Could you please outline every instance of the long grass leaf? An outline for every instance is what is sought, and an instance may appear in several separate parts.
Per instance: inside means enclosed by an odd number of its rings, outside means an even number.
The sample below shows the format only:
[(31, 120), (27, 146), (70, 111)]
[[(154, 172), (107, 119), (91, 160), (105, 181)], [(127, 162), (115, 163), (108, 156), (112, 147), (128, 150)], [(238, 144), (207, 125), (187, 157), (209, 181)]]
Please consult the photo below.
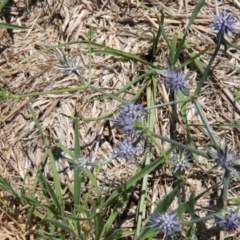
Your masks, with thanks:
[(190, 28), (192, 24), (196, 18), (198, 14), (203, 6), (205, 2), (205, 0), (200, 0), (195, 7), (192, 13), (191, 17), (187, 26), (184, 33), (182, 38), (176, 51), (176, 53), (174, 61), (174, 66), (177, 60), (178, 60), (183, 48), (184, 44), (188, 31)]
[(0, 12), (2, 10), (4, 6), (8, 3), (9, 0), (3, 0), (0, 4)]
[(28, 27), (27, 27), (16, 25), (11, 24), (7, 23), (0, 23), (0, 28), (12, 29), (19, 30), (28, 29)]
[(54, 190), (44, 176), (41, 172), (39, 174), (40, 178), (43, 183), (48, 194), (50, 194), (51, 198), (51, 200), (58, 209), (59, 212), (61, 212), (61, 203), (60, 205), (59, 200)]
[(57, 169), (56, 164), (56, 162), (53, 155), (47, 140), (46, 139), (43, 132), (39, 122), (30, 104), (28, 102), (28, 107), (34, 121), (38, 130), (40, 133), (43, 139), (47, 149), (47, 153), (49, 157), (51, 165), (54, 182), (55, 187), (57, 196), (58, 196), (60, 202), (62, 202), (62, 196), (60, 180)]
[(71, 233), (75, 236), (78, 236), (76, 232), (71, 228), (65, 224), (61, 222), (57, 221), (53, 219), (48, 219), (46, 220), (55, 226), (67, 232), (67, 233)]
[[(123, 199), (127, 199), (130, 194), (133, 188), (140, 179), (141, 179), (152, 171), (158, 166), (165, 160), (165, 156), (163, 156), (157, 159), (152, 163), (147, 166), (139, 172), (134, 175), (130, 180), (125, 183), (115, 191), (112, 194), (102, 206), (104, 208), (105, 208), (117, 203), (116, 207), (115, 207), (113, 212), (110, 216), (106, 223), (104, 225), (99, 231), (97, 239), (100, 239), (107, 233), (111, 226), (117, 215), (119, 210), (120, 210), (124, 203)], [(167, 151), (165, 155), (169, 155), (174, 149), (174, 147)]]
[[(165, 158), (166, 157), (162, 156), (156, 159), (156, 160), (136, 174), (128, 181), (125, 183), (115, 191), (112, 194), (103, 205), (103, 207), (107, 207), (109, 206), (116, 201), (119, 196), (124, 193), (125, 190), (128, 189), (133, 186), (145, 175), (151, 172), (165, 160)], [(175, 148), (174, 146), (167, 151), (165, 155), (168, 156)]]

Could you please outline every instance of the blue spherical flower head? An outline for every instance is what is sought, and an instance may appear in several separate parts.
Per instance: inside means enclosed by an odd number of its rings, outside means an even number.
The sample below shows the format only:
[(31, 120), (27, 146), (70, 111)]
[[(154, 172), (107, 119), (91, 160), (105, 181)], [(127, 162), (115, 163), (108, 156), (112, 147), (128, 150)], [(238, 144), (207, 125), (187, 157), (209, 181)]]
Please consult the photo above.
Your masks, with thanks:
[(174, 236), (175, 238), (177, 237), (176, 234), (177, 231), (180, 231), (180, 227), (181, 223), (177, 221), (176, 220), (177, 213), (154, 213), (150, 218), (149, 223), (150, 223), (149, 227), (157, 228), (158, 232), (163, 231), (165, 236)]
[(144, 116), (145, 116), (145, 112), (144, 114), (142, 107), (142, 104), (138, 104), (134, 102), (127, 104), (121, 106), (121, 111), (119, 115), (121, 117), (127, 117), (135, 120), (140, 118)]
[(237, 32), (240, 31), (236, 29), (232, 26), (237, 22), (236, 16), (230, 13), (229, 13), (225, 10), (218, 15), (220, 16), (214, 16), (214, 20), (212, 24), (208, 27), (211, 28), (210, 32), (217, 31), (218, 35), (218, 40), (220, 44), (225, 34), (230, 38), (230, 37), (229, 33), (233, 32)]
[(204, 174), (207, 174), (216, 169), (220, 167), (223, 169), (223, 174), (224, 176), (227, 171), (231, 171), (235, 176), (237, 178), (240, 180), (240, 177), (235, 167), (240, 164), (237, 162), (240, 160), (240, 156), (235, 156), (234, 153), (235, 149), (236, 151), (236, 147), (232, 149), (228, 150), (227, 142), (226, 141), (226, 137), (225, 140), (224, 148), (218, 148), (220, 149), (216, 152), (214, 152), (210, 150), (208, 150), (208, 153), (213, 160), (217, 162), (217, 164), (215, 165)]
[(185, 76), (180, 72), (177, 70), (173, 70), (168, 66), (168, 71), (169, 72), (165, 73), (157, 69), (153, 69), (153, 70), (162, 75), (165, 76), (165, 82), (168, 87), (175, 93), (179, 90), (181, 90), (185, 95), (189, 96), (189, 91), (186, 87), (186, 76)]
[(136, 134), (136, 130), (134, 126), (134, 124), (138, 121), (142, 120), (146, 115), (142, 108), (142, 106), (141, 104), (137, 104), (134, 102), (121, 106), (120, 108), (121, 110), (116, 120), (110, 120), (114, 122), (116, 126), (123, 130), (126, 134), (131, 135), (131, 134), (135, 135)]
[(122, 159), (129, 160), (134, 159), (132, 158), (136, 157), (136, 153), (137, 149), (134, 144), (134, 143), (129, 142), (127, 139), (122, 142), (119, 142), (116, 147), (116, 151), (115, 152), (114, 157)]
[(239, 227), (240, 223), (240, 217), (238, 215), (239, 209), (235, 210), (237, 211), (232, 211), (229, 213), (225, 214), (225, 216), (220, 216), (216, 215), (217, 218), (221, 220), (216, 223), (227, 231), (231, 231), (235, 230)]
[(136, 123), (136, 119), (126, 116), (119, 116), (118, 119), (114, 120), (110, 120), (114, 122), (117, 127), (121, 129), (127, 134), (135, 134), (136, 132), (136, 128), (135, 130), (134, 124)]

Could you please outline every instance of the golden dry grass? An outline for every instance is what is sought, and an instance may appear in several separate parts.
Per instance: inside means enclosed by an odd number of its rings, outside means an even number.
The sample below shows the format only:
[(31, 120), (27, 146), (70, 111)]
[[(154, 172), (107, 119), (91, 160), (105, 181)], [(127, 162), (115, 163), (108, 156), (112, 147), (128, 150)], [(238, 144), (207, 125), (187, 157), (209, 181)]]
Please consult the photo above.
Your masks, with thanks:
[[(68, 41), (86, 39), (86, 34), (90, 26), (95, 30), (94, 42), (135, 54), (146, 58), (151, 48), (151, 33), (145, 33), (140, 37), (143, 32), (150, 29), (156, 32), (158, 27), (156, 17), (151, 9), (155, 9), (159, 13), (163, 10), (168, 13), (165, 18), (165, 29), (170, 40), (175, 31), (183, 32), (197, 1), (141, 1), (131, 0), (107, 1), (70, 0), (22, 1), (18, 0), (6, 7), (2, 14), (2, 18), (14, 24), (29, 26), (28, 30), (13, 30), (0, 29), (1, 43), (0, 51), (1, 57), (0, 72), (4, 73), (8, 68), (15, 68), (0, 79), (0, 86), (9, 89), (12, 93), (21, 94), (79, 86), (79, 82), (74, 75), (66, 76), (63, 71), (57, 68), (58, 61), (53, 51), (37, 56), (22, 64), (18, 63), (24, 58), (43, 48)], [(21, 188), (24, 179), (25, 184), (32, 184), (37, 169), (45, 153), (44, 143), (27, 108), (27, 99), (17, 101), (9, 100), (0, 103), (0, 170), (3, 177), (8, 178), (15, 188)], [(57, 139), (72, 150), (74, 143), (74, 131), (72, 121), (65, 117), (61, 113), (72, 116), (96, 117), (109, 113), (118, 108), (119, 104), (116, 100), (94, 101), (89, 101), (96, 98), (99, 94), (89, 90), (62, 94), (33, 97), (28, 100), (32, 106), (49, 141), (54, 148), (53, 137)], [(205, 86), (199, 100), (210, 123), (239, 123), (240, 107), (233, 94), (240, 85), (239, 73), (228, 64), (239, 65), (240, 57), (238, 52), (230, 48), (225, 58), (219, 55), (212, 74), (213, 82)], [(94, 55), (92, 69), (92, 81), (94, 85), (110, 93), (114, 93), (135, 77), (144, 66), (138, 63), (112, 56)], [(81, 122), (79, 128), (83, 152), (94, 159), (107, 158), (113, 151), (117, 133), (103, 121), (93, 122)], [(25, 232), (24, 225), (26, 213), (24, 206), (12, 205), (17, 212), (10, 213), (0, 204), (0, 239), (31, 239), (31, 235), (35, 230), (36, 225), (31, 225), (31, 231)], [(201, 50), (208, 45), (214, 46), (212, 38), (205, 33), (215, 11), (213, 1), (207, 0), (199, 15), (192, 26), (187, 41), (195, 51)], [(193, 191), (197, 194), (215, 183), (222, 172), (217, 172), (202, 179), (202, 173), (208, 169), (206, 160), (200, 158), (201, 167), (193, 166), (186, 174), (186, 200)], [(149, 210), (154, 209), (155, 204), (167, 193), (172, 189), (173, 181), (169, 177), (170, 171), (167, 166), (163, 166), (164, 171), (157, 171), (150, 176), (148, 198), (150, 205)], [(120, 184), (133, 175), (136, 168), (136, 163), (114, 161), (105, 167), (109, 180), (116, 178)], [(168, 137), (170, 136), (169, 108), (165, 107), (156, 110), (155, 132)], [(68, 56), (80, 50), (83, 56), (77, 60), (81, 63), (83, 76), (88, 77), (88, 50), (87, 45), (75, 44), (61, 48)], [(239, 128), (216, 127), (213, 132), (221, 142), (225, 132), (230, 146), (238, 145), (239, 141)], [(191, 136), (196, 145), (205, 150), (210, 144), (209, 136), (203, 127), (190, 127)], [(63, 183), (73, 180), (73, 174), (66, 161), (59, 159), (58, 166)], [(157, 60), (159, 66), (165, 68), (168, 52), (166, 42), (161, 38), (159, 42), (159, 47)], [(203, 208), (209, 208), (210, 198), (214, 201), (219, 193), (212, 192), (212, 196), (205, 196), (197, 205), (196, 215), (202, 216), (206, 213)], [(240, 9), (240, 2), (236, 0), (230, 0), (220, 4), (220, 9), (226, 9), (238, 16)], [(193, 124), (201, 124), (201, 120), (197, 114), (195, 109), (189, 102), (187, 117), (189, 122)], [(168, 94), (164, 85), (159, 84), (157, 102), (158, 104), (168, 101)], [(178, 138), (184, 142), (186, 132), (180, 119), (176, 127)], [(119, 96), (127, 100), (139, 89), (140, 84), (136, 84), (129, 92)], [(194, 72), (188, 81), (194, 88), (199, 77), (198, 73)], [(130, 228), (134, 226), (133, 218), (124, 222), (121, 227)], [(230, 190), (230, 195), (235, 196), (239, 188), (237, 181)], [(212, 49), (200, 59), (203, 63), (207, 65)], [(50, 166), (48, 161), (44, 169), (45, 176), (51, 176)], [(169, 144), (160, 141), (164, 150), (168, 149)], [(137, 206), (133, 204), (130, 210), (131, 214), (135, 212)], [(154, 149), (152, 159), (161, 154)], [(240, 41), (237, 37), (232, 40), (239, 46)], [(8, 197), (2, 195), (3, 201), (11, 201)], [(192, 68), (183, 70), (187, 73), (196, 69)], [(134, 196), (138, 200), (138, 186)], [(144, 103), (146, 99), (143, 95), (140, 100)], [(204, 239), (211, 239), (208, 235)]]

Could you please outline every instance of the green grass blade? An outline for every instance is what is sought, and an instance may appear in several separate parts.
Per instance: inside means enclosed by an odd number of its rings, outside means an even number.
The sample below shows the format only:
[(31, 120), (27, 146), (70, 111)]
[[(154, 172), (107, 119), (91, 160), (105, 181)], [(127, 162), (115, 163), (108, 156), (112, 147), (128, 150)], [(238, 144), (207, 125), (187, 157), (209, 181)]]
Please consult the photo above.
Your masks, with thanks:
[(118, 214), (120, 213), (123, 206), (129, 198), (129, 197), (133, 190), (134, 186), (130, 186), (132, 187), (127, 188), (118, 200), (116, 201), (115, 206), (111, 214), (107, 220), (104, 224), (104, 225), (100, 230), (98, 233), (97, 239), (101, 239), (107, 234)]
[(200, 79), (194, 94), (197, 97), (199, 95), (204, 81), (206, 80), (212, 65), (217, 55), (220, 48), (220, 44), (219, 43), (216, 47), (214, 52), (206, 68), (203, 73), (202, 77)]
[[(112, 205), (118, 198), (120, 195), (124, 193), (126, 189), (128, 189), (133, 186), (144, 176), (152, 171), (158, 166), (166, 159), (164, 158), (166, 157), (162, 156), (158, 158), (152, 163), (143, 169), (135, 175), (128, 181), (125, 183), (115, 191), (112, 194), (103, 205), (103, 207), (108, 207)], [(174, 146), (167, 151), (165, 155), (168, 156), (175, 148)]]
[(102, 50), (92, 50), (92, 53), (103, 54), (105, 54), (122, 57), (129, 60), (133, 60), (134, 61), (144, 63), (142, 64), (146, 65), (153, 67), (157, 67), (155, 65), (142, 59), (136, 55), (130, 53), (115, 49), (107, 47), (103, 47), (105, 48)]
[[(125, 183), (115, 191), (112, 194), (102, 206), (102, 208), (105, 208), (117, 203), (117, 204), (114, 211), (110, 216), (108, 220), (100, 230), (97, 239), (101, 239), (109, 230), (118, 213), (119, 209), (123, 206), (124, 202), (125, 201), (122, 201), (121, 197), (125, 199), (126, 198), (131, 194), (131, 191), (138, 181), (155, 169), (158, 166), (165, 160), (165, 156), (162, 156), (157, 159), (152, 163), (147, 166), (139, 172), (134, 175), (130, 180)], [(174, 147), (167, 151), (165, 155), (168, 156), (174, 149)]]
[(2, 10), (4, 6), (8, 3), (9, 0), (3, 0), (0, 4), (0, 12)]
[[(190, 58), (180, 65), (179, 65), (177, 69), (181, 69), (191, 63), (197, 59), (210, 49), (210, 46), (207, 47), (203, 50), (196, 54), (194, 52)], [(185, 45), (186, 47), (186, 42)]]
[(175, 64), (176, 60), (175, 62), (176, 50), (177, 46), (178, 34), (176, 33), (174, 33), (171, 46), (170, 51), (170, 62), (171, 68), (174, 68), (175, 66)]
[(164, 24), (164, 14), (162, 11), (161, 20), (159, 18), (157, 14), (155, 14), (155, 15), (158, 20), (158, 24), (160, 28), (161, 32), (162, 35), (164, 39), (167, 44), (169, 49), (171, 48), (171, 45), (169, 41), (166, 33), (164, 29), (163, 22)]
[(28, 27), (21, 26), (5, 23), (0, 23), (0, 28), (12, 29), (19, 30), (28, 29)]
[[(146, 198), (148, 179), (148, 174), (147, 174), (143, 177), (142, 182), (142, 186), (141, 191), (140, 200), (137, 212), (137, 221), (136, 236), (138, 236), (140, 232), (140, 229), (142, 225), (142, 220), (145, 214), (146, 210)], [(157, 95), (156, 91), (157, 87), (157, 82), (156, 78), (152, 75), (152, 82), (151, 86), (148, 87), (146, 91), (147, 95), (147, 106), (151, 106), (155, 105), (156, 95)], [(145, 166), (148, 166), (150, 163), (152, 148), (152, 143), (150, 138), (148, 138), (145, 142), (146, 147), (145, 148)], [(153, 131), (154, 129), (155, 109), (152, 109), (148, 111), (148, 125), (150, 130)]]
[[(80, 189), (81, 183), (80, 170), (78, 168), (74, 168), (74, 204), (76, 208), (80, 203)], [(80, 148), (79, 138), (78, 129), (78, 120), (74, 120), (74, 130), (75, 134), (74, 147), (74, 155), (75, 161), (80, 158), (81, 153)]]
[(78, 236), (74, 230), (65, 224), (61, 222), (57, 221), (53, 219), (47, 219), (48, 221), (49, 222), (55, 226), (67, 232), (67, 233), (71, 233), (75, 236)]
[(30, 104), (28, 103), (29, 110), (35, 123), (37, 128), (41, 135), (45, 143), (47, 150), (48, 155), (50, 160), (52, 171), (54, 182), (55, 187), (57, 196), (58, 196), (60, 202), (62, 202), (62, 196), (61, 185), (59, 176), (56, 165), (56, 162), (53, 155), (49, 145), (45, 137), (39, 122)]
[(195, 7), (192, 13), (191, 17), (187, 26), (184, 33), (183, 37), (180, 42), (176, 51), (176, 52), (174, 59), (174, 63), (172, 64), (176, 65), (175, 64), (179, 58), (180, 55), (182, 51), (187, 34), (192, 24), (196, 18), (201, 9), (205, 2), (205, 0), (200, 0)]
[[(74, 214), (72, 214), (76, 216), (79, 215), (80, 196), (81, 190), (81, 185), (82, 179), (80, 175), (80, 169), (74, 167), (74, 189), (73, 187), (74, 195)], [(81, 152), (79, 140), (79, 135), (78, 130), (79, 132), (78, 125), (78, 121), (76, 118), (74, 121), (74, 134), (75, 132), (74, 141), (74, 155), (75, 161), (81, 157)], [(81, 227), (79, 222), (77, 222), (77, 230), (79, 235), (81, 235)]]
[(44, 187), (45, 187), (45, 191), (49, 194), (50, 194), (51, 198), (51, 200), (57, 208), (60, 213), (61, 211), (61, 206), (59, 202), (59, 200), (54, 190), (49, 183), (42, 173), (40, 171), (39, 176), (40, 178), (43, 183)]

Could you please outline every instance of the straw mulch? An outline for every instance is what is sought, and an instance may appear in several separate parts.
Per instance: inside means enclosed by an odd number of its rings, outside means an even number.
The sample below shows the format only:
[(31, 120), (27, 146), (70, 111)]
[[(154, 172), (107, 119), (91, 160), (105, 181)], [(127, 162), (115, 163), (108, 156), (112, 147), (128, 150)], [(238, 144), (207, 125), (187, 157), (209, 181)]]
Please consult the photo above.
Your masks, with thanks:
[[(150, 51), (152, 34), (146, 30), (157, 31), (158, 25), (154, 12), (167, 11), (164, 24), (169, 40), (176, 31), (183, 33), (197, 1), (147, 1), (125, 0), (114, 1), (92, 0), (66, 0), (24, 1), (18, 0), (8, 4), (1, 13), (1, 21), (27, 26), (29, 30), (14, 30), (0, 29), (1, 41), (0, 87), (3, 87), (16, 94), (23, 94), (81, 86), (78, 79), (73, 75), (68, 75), (58, 67), (58, 59), (53, 51), (38, 55), (22, 63), (20, 61), (44, 48), (68, 41), (87, 40), (87, 32), (91, 26), (94, 31), (94, 42), (138, 55), (143, 59), (147, 59)], [(53, 94), (14, 101), (10, 100), (0, 102), (0, 167), (1, 175), (10, 180), (11, 184), (17, 189), (31, 185), (40, 163), (46, 160), (43, 172), (51, 180), (51, 170), (49, 160), (45, 158), (46, 146), (31, 116), (27, 103), (29, 102), (39, 120), (47, 140), (53, 149), (53, 153), (57, 153), (53, 138), (57, 139), (71, 150), (74, 146), (74, 130), (72, 120), (62, 115), (89, 117), (98, 117), (117, 110), (120, 104), (115, 100), (99, 100), (99, 94), (90, 90), (71, 93)], [(231, 66), (239, 64), (239, 52), (230, 48), (225, 57), (220, 54), (211, 74), (212, 81), (205, 85), (200, 100), (209, 122), (221, 124), (239, 122), (240, 106), (234, 99), (234, 94), (240, 83), (239, 72)], [(110, 93), (115, 93), (135, 77), (140, 75), (145, 67), (138, 63), (117, 57), (105, 55), (93, 55), (91, 74), (91, 81), (93, 85)], [(113, 153), (117, 140), (124, 138), (107, 120), (80, 122), (79, 127), (80, 142), (84, 155), (92, 157), (94, 161), (107, 158)], [(205, 4), (190, 30), (187, 40), (196, 53), (210, 44), (210, 50), (200, 59), (206, 65), (211, 55), (214, 44), (213, 38), (207, 32), (215, 10), (212, 1), (208, 0)], [(29, 231), (25, 232), (26, 209), (13, 203), (14, 213), (9, 213), (1, 202), (0, 207), (0, 239), (28, 239), (34, 232), (35, 226)], [(221, 176), (221, 171), (202, 178), (202, 173), (209, 168), (207, 160), (200, 158), (198, 165), (193, 165), (186, 173), (186, 200), (192, 192), (198, 194), (218, 181)], [(152, 211), (157, 203), (172, 189), (173, 183), (172, 172), (166, 165), (150, 176), (148, 198), (150, 205), (148, 210)], [(105, 166), (105, 173), (110, 182), (114, 177), (117, 185), (127, 180), (134, 174), (138, 162), (114, 161)], [(73, 44), (60, 49), (68, 56), (78, 52), (82, 53), (76, 59), (82, 69), (81, 74), (88, 79), (88, 66), (89, 62), (88, 45)], [(170, 107), (164, 107), (156, 110), (155, 132), (170, 137)], [(196, 146), (203, 150), (210, 146), (209, 136), (203, 126), (190, 126), (191, 136)], [(239, 128), (215, 127), (214, 133), (221, 143), (225, 133), (230, 147), (239, 144)], [(217, 196), (222, 193), (212, 191), (211, 196), (206, 196), (197, 203), (196, 216), (204, 216), (204, 209), (212, 209), (211, 205), (216, 203)], [(140, 188), (138, 185), (133, 195), (135, 200), (129, 210), (129, 215), (119, 223), (119, 227), (130, 229), (134, 226), (134, 216)], [(67, 161), (56, 157), (62, 183), (73, 181), (73, 174)], [(168, 56), (167, 45), (161, 37), (156, 64), (165, 69)], [(240, 1), (230, 1), (219, 2), (220, 7), (238, 15), (240, 7)], [(187, 117), (190, 124), (202, 124), (192, 104), (187, 104)], [(192, 64), (188, 69), (183, 70), (185, 74), (192, 73), (188, 80), (194, 90), (200, 75)], [(157, 103), (169, 101), (168, 89), (159, 81)], [(186, 138), (186, 131), (179, 116), (176, 132), (178, 139), (184, 142)], [(133, 85), (130, 91), (119, 96), (128, 101), (140, 87), (141, 83)], [(155, 149), (152, 155), (152, 160), (161, 154)], [(164, 150), (169, 149), (169, 144), (160, 142)], [(146, 103), (146, 96), (142, 95), (138, 102)], [(5, 193), (1, 193), (3, 201), (10, 201)], [(232, 40), (238, 46), (240, 42), (237, 35)], [(235, 196), (237, 191), (230, 188), (230, 195)], [(205, 234), (201, 239), (209, 239), (213, 236)], [(183, 60), (188, 57), (186, 50), (182, 55)], [(234, 187), (238, 187), (237, 182)]]

